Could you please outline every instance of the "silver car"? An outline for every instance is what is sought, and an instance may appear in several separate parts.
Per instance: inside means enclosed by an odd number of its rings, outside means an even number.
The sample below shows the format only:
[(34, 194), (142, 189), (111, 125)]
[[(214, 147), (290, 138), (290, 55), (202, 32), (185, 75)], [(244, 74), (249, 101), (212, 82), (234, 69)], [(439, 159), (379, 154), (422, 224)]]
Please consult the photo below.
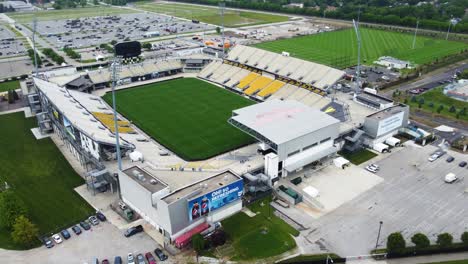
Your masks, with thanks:
[(128, 253), (127, 258), (127, 263), (130, 264), (135, 264), (135, 259), (132, 253)]

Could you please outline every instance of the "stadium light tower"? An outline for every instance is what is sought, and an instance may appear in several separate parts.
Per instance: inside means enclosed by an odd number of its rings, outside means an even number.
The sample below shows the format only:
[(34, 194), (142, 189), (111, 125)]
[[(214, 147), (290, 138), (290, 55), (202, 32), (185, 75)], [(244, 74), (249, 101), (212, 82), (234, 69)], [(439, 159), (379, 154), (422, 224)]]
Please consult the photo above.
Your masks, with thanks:
[(224, 19), (225, 3), (224, 1), (220, 1), (219, 4), (221, 20), (221, 24), (222, 28), (221, 27), (222, 33), (222, 49), (223, 59), (225, 55), (225, 42), (224, 25)]
[(37, 78), (38, 71), (38, 67), (37, 52), (35, 39), (37, 27), (37, 18), (35, 13), (34, 12), (33, 23), (33, 33), (32, 38), (33, 46), (34, 58), (34, 62), (35, 72), (34, 74)]
[(457, 23), (458, 22), (454, 19), (452, 18), (449, 20), (449, 24), (448, 29), (446, 35), (446, 40), (448, 40), (449, 35), (452, 24), (454, 27)]
[(417, 34), (419, 25), (419, 17), (417, 20), (415, 32), (413, 39), (412, 48), (413, 50), (415, 47)]
[(361, 38), (359, 30), (359, 25), (353, 18), (353, 25), (356, 35), (358, 47), (357, 48), (358, 54), (356, 72), (356, 93), (358, 93), (360, 88), (360, 76), (361, 68), (360, 70), (361, 52)]
[(118, 121), (116, 107), (115, 92), (116, 84), (117, 86), (118, 75), (121, 66), (120, 63), (120, 58), (117, 56), (115, 56), (111, 65), (112, 83), (112, 98), (113, 110), (114, 124), (116, 143), (116, 152), (118, 163), (118, 168), (120, 172), (122, 169), (122, 164), (120, 146), (119, 138)]

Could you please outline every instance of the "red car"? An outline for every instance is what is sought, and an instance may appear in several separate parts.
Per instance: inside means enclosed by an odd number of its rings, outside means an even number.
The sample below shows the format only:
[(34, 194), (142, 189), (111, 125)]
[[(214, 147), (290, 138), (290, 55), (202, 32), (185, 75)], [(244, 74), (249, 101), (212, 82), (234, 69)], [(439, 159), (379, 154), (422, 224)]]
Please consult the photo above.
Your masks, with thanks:
[(102, 264), (110, 264), (109, 260), (105, 259), (102, 261)]
[(156, 264), (156, 260), (153, 255), (149, 252), (148, 251), (145, 255), (146, 258), (149, 264)]

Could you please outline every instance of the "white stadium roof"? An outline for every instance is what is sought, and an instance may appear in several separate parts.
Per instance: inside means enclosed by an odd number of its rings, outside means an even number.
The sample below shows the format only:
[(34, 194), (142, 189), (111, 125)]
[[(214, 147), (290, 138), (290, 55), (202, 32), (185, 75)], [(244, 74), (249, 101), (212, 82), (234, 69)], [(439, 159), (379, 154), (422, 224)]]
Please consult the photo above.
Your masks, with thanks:
[(254, 131), (276, 144), (280, 144), (297, 138), (310, 133), (340, 122), (339, 120), (319, 110), (315, 109), (293, 100), (283, 100), (275, 99), (239, 109), (233, 111), (234, 116), (230, 118), (231, 123), (238, 123)]
[[(115, 145), (115, 137), (113, 133), (95, 118), (92, 114), (92, 112), (109, 112), (113, 111), (107, 107), (100, 97), (93, 95), (81, 92), (66, 89), (61, 87), (56, 84), (37, 78), (33, 78), (36, 86), (48, 99), (69, 121), (73, 126), (95, 141), (112, 145)], [(121, 139), (121, 147), (131, 147), (127, 141)]]

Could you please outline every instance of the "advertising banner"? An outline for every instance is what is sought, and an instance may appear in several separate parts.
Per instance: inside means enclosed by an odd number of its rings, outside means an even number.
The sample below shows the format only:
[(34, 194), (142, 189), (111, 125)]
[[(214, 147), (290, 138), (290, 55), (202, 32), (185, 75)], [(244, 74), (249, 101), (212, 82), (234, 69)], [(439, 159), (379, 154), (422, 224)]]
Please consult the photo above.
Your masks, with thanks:
[(240, 199), (243, 193), (243, 180), (241, 179), (237, 181), (213, 191), (189, 200), (188, 201), (188, 206), (189, 220), (192, 221), (204, 216), (208, 215), (212, 211), (214, 211), (224, 206)]
[(389, 117), (381, 121), (380, 121), (377, 132), (377, 136), (379, 136), (387, 133), (402, 126), (403, 123), (404, 113), (403, 111), (399, 113)]

